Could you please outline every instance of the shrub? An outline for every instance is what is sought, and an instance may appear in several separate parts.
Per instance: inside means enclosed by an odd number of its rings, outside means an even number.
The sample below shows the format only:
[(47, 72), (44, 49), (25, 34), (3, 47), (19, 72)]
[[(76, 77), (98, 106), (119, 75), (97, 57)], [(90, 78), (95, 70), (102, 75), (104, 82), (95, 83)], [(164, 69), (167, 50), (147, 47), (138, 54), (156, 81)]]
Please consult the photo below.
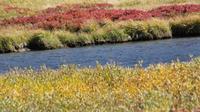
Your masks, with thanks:
[(190, 16), (192, 17), (176, 18), (175, 19), (171, 21), (170, 26), (171, 24), (171, 28), (173, 35), (173, 36), (178, 37), (194, 36), (199, 36), (200, 34), (200, 16)]
[(58, 48), (62, 47), (62, 45), (58, 38), (55, 37), (52, 33), (48, 32), (40, 32), (42, 33), (38, 33), (34, 34), (29, 42), (28, 46), (30, 49), (37, 50), (45, 50)]

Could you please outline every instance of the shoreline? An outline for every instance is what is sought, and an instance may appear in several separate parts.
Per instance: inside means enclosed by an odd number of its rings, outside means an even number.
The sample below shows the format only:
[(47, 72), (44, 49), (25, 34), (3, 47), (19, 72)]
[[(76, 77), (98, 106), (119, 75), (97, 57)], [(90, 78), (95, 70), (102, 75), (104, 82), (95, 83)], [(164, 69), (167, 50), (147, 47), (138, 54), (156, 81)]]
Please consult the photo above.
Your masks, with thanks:
[[(77, 33), (78, 32), (72, 32), (60, 30), (51, 31), (39, 30), (32, 30), (9, 28), (0, 32), (3, 32), (0, 36), (0, 52), (2, 53), (21, 52), (43, 50), (49, 50), (61, 48), (70, 48), (87, 46), (94, 45), (112, 44), (119, 43), (134, 42), (139, 41), (158, 40), (174, 38), (183, 38), (196, 37), (200, 36), (200, 21), (200, 15), (193, 15), (171, 20), (170, 21), (158, 19), (154, 19), (145, 21), (124, 21), (116, 23), (108, 21), (103, 27), (90, 27), (93, 25), (99, 25), (94, 21), (91, 26), (86, 27), (87, 32), (82, 31)], [(9, 30), (14, 31), (11, 35)]]

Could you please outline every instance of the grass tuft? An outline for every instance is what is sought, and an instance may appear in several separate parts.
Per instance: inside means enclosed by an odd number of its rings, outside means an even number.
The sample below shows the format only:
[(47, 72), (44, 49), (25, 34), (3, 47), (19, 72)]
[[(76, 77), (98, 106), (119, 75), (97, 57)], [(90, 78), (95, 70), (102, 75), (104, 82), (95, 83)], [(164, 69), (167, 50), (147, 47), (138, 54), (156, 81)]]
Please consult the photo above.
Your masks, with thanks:
[(193, 16), (195, 15), (192, 16), (184, 17), (175, 18), (174, 20), (171, 20), (171, 28), (173, 35), (173, 36), (178, 37), (196, 36), (199, 36), (200, 34), (200, 16), (198, 15)]
[(62, 47), (62, 45), (59, 39), (55, 37), (52, 33), (48, 32), (40, 32), (42, 33), (37, 33), (32, 36), (28, 44), (28, 46), (30, 49), (37, 50), (45, 50), (58, 48)]
[(132, 38), (132, 40), (151, 40), (160, 39), (171, 38), (172, 36), (172, 35), (168, 22), (166, 21), (154, 19), (153, 20), (145, 21), (139, 22), (141, 21), (136, 22), (138, 21), (130, 21), (124, 25), (125, 29), (125, 33), (131, 36)]

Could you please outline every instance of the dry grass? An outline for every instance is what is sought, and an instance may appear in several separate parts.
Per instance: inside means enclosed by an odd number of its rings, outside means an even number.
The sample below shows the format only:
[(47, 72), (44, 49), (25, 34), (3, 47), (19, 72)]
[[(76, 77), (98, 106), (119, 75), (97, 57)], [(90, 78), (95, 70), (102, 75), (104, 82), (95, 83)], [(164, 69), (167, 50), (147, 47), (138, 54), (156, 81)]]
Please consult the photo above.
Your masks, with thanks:
[(0, 110), (4, 112), (11, 111), (40, 111), (44, 112), (51, 111), (80, 111), (84, 112), (93, 111), (103, 111), (107, 112), (114, 111), (121, 111), (125, 112), (132, 111), (164, 112), (181, 110), (190, 111), (200, 106), (200, 59), (194, 59), (193, 61), (185, 63), (177, 62), (169, 64), (164, 64), (152, 65), (147, 68), (143, 68), (138, 65), (134, 68), (124, 68), (119, 66), (113, 65), (102, 66), (98, 65), (94, 68), (82, 68), (80, 69), (74, 66), (64, 66), (57, 70), (51, 70), (44, 67), (38, 72), (30, 69), (26, 70), (15, 70), (0, 76)]
[(35, 9), (40, 10), (45, 8), (54, 6), (58, 4), (62, 4), (65, 3), (70, 4), (79, 3), (83, 4), (84, 3), (88, 4), (95, 3), (111, 3), (116, 5), (114, 6), (121, 7), (126, 7), (139, 8), (146, 9), (161, 5), (167, 4), (182, 3), (200, 3), (200, 1), (198, 0), (44, 0), (46, 1), (40, 0), (2, 0), (1, 2), (5, 4), (9, 4), (14, 5), (20, 7)]

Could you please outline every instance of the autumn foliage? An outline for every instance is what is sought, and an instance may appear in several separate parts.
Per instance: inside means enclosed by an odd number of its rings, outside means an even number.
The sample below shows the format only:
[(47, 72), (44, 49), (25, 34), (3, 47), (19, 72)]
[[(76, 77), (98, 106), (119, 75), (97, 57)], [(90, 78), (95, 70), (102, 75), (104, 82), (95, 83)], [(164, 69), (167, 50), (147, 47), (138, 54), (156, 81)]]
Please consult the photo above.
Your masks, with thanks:
[(200, 12), (200, 5), (189, 4), (183, 5), (177, 5), (163, 6), (147, 11), (143, 10), (129, 9), (114, 9), (112, 4), (103, 3), (105, 4), (100, 4), (82, 5), (78, 4), (70, 5), (60, 5), (56, 7), (43, 10), (32, 16), (24, 17), (20, 17), (9, 19), (5, 19), (1, 21), (0, 20), (0, 24), (4, 26), (11, 25), (31, 25), (35, 28), (52, 29), (59, 29), (69, 27), (74, 27), (78, 29), (79, 29), (81, 25), (85, 22), (89, 20), (92, 20), (101, 21), (106, 19), (114, 21), (129, 20), (146, 20), (151, 18), (154, 17), (164, 18), (173, 16), (187, 14), (187, 13)]

